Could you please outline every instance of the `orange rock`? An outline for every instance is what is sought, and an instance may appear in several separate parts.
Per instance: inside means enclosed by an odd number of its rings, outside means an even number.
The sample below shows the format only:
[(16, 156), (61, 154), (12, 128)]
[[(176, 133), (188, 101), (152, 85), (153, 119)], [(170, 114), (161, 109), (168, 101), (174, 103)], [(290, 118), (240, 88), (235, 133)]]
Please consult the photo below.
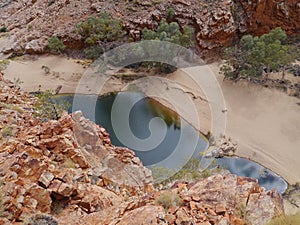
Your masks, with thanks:
[(198, 209), (197, 204), (196, 202), (192, 201), (189, 202), (190, 206), (190, 208), (193, 212), (193, 210), (197, 210)]
[(169, 224), (175, 224), (176, 217), (172, 214), (166, 214), (165, 217), (166, 222)]
[(224, 214), (226, 212), (226, 208), (223, 204), (219, 204), (216, 206), (216, 210), (215, 210), (217, 214)]

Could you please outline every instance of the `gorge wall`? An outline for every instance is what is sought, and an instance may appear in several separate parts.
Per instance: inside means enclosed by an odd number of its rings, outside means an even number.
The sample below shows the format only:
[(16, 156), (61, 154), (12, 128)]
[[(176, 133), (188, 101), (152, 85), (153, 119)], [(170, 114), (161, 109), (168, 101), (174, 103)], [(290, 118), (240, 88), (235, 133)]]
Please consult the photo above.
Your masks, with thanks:
[(230, 0), (224, 1), (218, 0), (214, 1), (206, 0), (172, 0), (156, 1), (152, 0), (142, 1), (96, 1), (86, 0), (82, 1), (74, 0), (55, 0), (51, 1), (47, 0), (34, 0), (30, 1), (22, 0), (17, 1), (5, 0), (0, 0), (0, 7), (1, 12), (0, 19), (0, 27), (5, 27), (8, 31), (9, 38), (0, 48), (0, 52), (8, 54), (13, 52), (18, 54), (31, 53), (41, 53), (45, 52), (48, 38), (55, 35), (62, 39), (65, 44), (70, 48), (81, 48), (82, 44), (79, 37), (74, 31), (74, 25), (90, 16), (94, 16), (101, 12), (106, 12), (122, 20), (124, 28), (134, 40), (139, 40), (141, 30), (146, 27), (155, 29), (162, 18), (168, 18), (167, 12), (171, 7), (174, 11), (174, 17), (168, 20), (176, 21), (182, 26), (187, 24), (193, 26), (196, 31), (196, 40), (198, 52), (202, 55), (232, 44), (234, 40), (244, 34), (249, 34), (260, 35), (267, 32), (276, 27), (280, 26), (290, 34), (299, 33), (300, 29), (300, 3), (296, 0), (256, 0), (252, 1)]

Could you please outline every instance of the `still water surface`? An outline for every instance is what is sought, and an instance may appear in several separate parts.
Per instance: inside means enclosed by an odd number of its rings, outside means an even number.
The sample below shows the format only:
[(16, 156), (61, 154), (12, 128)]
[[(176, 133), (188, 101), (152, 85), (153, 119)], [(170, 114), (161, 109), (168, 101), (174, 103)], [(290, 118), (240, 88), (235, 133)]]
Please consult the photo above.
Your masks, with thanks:
[[(106, 128), (110, 135), (112, 143), (117, 146), (124, 146), (134, 150), (136, 154), (142, 161), (145, 166), (150, 166), (162, 161), (168, 159), (170, 155), (174, 154), (174, 149), (177, 149), (176, 156), (172, 158), (172, 164), (169, 166), (173, 168), (177, 165), (182, 165), (191, 156), (201, 160), (199, 153), (207, 148), (207, 140), (203, 137), (193, 128), (183, 120), (176, 114), (168, 110), (160, 104), (152, 99), (144, 98), (141, 93), (125, 92), (124, 93), (112, 94), (103, 97), (83, 95), (78, 96), (81, 104), (76, 104), (76, 106), (72, 107), (74, 96), (70, 95), (65, 95), (58, 98), (69, 102), (71, 106), (69, 111), (81, 110), (86, 117)], [(283, 194), (287, 186), (286, 182), (280, 177), (258, 164), (246, 159), (235, 157), (237, 158), (225, 158), (217, 159), (217, 164), (227, 168), (231, 173), (243, 176), (257, 178), (260, 184), (268, 190), (275, 188)], [(162, 141), (155, 146), (152, 150), (146, 151), (142, 151), (133, 147), (135, 143), (136, 139), (128, 140), (126, 144), (119, 140), (112, 123), (112, 106), (117, 102), (118, 106), (118, 111), (113, 113), (122, 124), (122, 119), (128, 121), (132, 134), (139, 139), (148, 139), (151, 135), (151, 131), (156, 134), (163, 134)], [(165, 124), (158, 123), (149, 130), (149, 124), (152, 119), (159, 117)], [(131, 108), (128, 120), (122, 109), (128, 107), (132, 102), (136, 102)], [(90, 107), (93, 107), (95, 104), (95, 115), (91, 115)], [(195, 144), (191, 137), (200, 137)], [(122, 98), (122, 101), (115, 101), (116, 97)], [(120, 131), (120, 125), (117, 132), (128, 132), (128, 130)], [(188, 134), (185, 137), (182, 133)]]

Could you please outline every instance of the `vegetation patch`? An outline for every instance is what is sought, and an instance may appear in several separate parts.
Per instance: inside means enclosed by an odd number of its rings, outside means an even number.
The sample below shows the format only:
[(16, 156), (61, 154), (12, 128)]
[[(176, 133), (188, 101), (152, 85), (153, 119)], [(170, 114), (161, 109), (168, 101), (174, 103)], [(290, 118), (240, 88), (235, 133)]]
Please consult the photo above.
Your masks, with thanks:
[(179, 180), (182, 181), (186, 181), (190, 182), (192, 181), (196, 181), (200, 179), (209, 177), (210, 176), (221, 172), (221, 171), (225, 169), (219, 166), (216, 166), (216, 161), (213, 162), (208, 168), (204, 169), (202, 169), (201, 165), (199, 160), (192, 158), (177, 172), (171, 169), (162, 167), (153, 167), (151, 168), (152, 172), (153, 180), (154, 178), (155, 187), (164, 189), (165, 188), (169, 185), (174, 183), (174, 182)]
[(64, 51), (66, 47), (60, 39), (56, 36), (53, 36), (48, 39), (48, 47), (50, 50), (51, 51), (57, 53), (62, 53)]
[[(189, 26), (184, 26), (181, 30), (178, 23), (174, 22), (168, 23), (166, 19), (162, 19), (158, 27), (155, 31), (145, 28), (142, 31), (142, 40), (156, 40), (169, 42), (188, 48), (192, 46), (194, 42), (194, 29)], [(163, 73), (169, 73), (174, 72), (177, 68), (167, 64), (158, 62), (150, 62), (146, 64), (157, 68)], [(178, 52), (174, 52), (174, 49), (164, 49), (164, 51), (169, 53), (168, 59), (173, 59), (177, 56)], [(170, 9), (169, 14), (172, 15), (172, 9)]]
[(167, 210), (172, 206), (181, 206), (182, 202), (182, 200), (179, 195), (170, 191), (165, 191), (158, 196), (155, 201), (156, 204), (161, 205), (163, 206), (165, 210)]
[(0, 33), (3, 33), (7, 32), (7, 28), (3, 26), (1, 27), (0, 28)]
[(123, 30), (122, 24), (120, 20), (114, 19), (113, 20), (112, 16), (106, 13), (102, 13), (97, 17), (89, 17), (84, 21), (75, 25), (75, 29), (76, 33), (80, 35), (82, 39), (82, 41), (86, 44), (87, 48), (85, 51), (86, 57), (94, 59), (98, 58), (104, 51), (108, 50), (113, 47), (114, 47), (112, 43), (117, 41), (122, 42), (122, 41), (126, 34)]
[(267, 225), (296, 225), (300, 224), (300, 212), (296, 213), (298, 214), (292, 215), (287, 215), (275, 218), (266, 224)]
[[(173, 22), (169, 23), (164, 19), (162, 19), (156, 31), (153, 31), (146, 28), (143, 29), (142, 34), (142, 40), (155, 40), (166, 41), (183, 46), (184, 47), (188, 48), (192, 46), (193, 42), (194, 29), (192, 27), (188, 26), (184, 26), (181, 30), (177, 22)], [(171, 9), (170, 14), (172, 14), (172, 10)]]
[(6, 69), (10, 62), (10, 61), (6, 59), (4, 60), (0, 60), (0, 71), (4, 71), (2, 70)]
[(42, 118), (52, 120), (58, 120), (61, 116), (63, 112), (69, 108), (69, 104), (68, 103), (64, 101), (60, 101), (56, 100), (54, 95), (52, 91), (51, 90), (47, 90), (47, 91), (39, 93), (36, 95), (38, 99), (34, 106), (34, 112), (36, 116)]
[(296, 52), (291, 46), (287, 44), (287, 36), (281, 28), (277, 28), (259, 37), (254, 37), (251, 35), (247, 35), (243, 36), (238, 44), (225, 50), (225, 64), (221, 68), (221, 73), (223, 73), (226, 78), (237, 80), (241, 78), (262, 78), (264, 73), (267, 80), (270, 72), (275, 71), (282, 71), (282, 79), (284, 79), (286, 68), (296, 59)]
[(175, 15), (175, 10), (172, 8), (168, 8), (167, 13), (167, 18), (169, 19), (173, 19)]
[(51, 215), (43, 214), (35, 214), (37, 215), (32, 215), (32, 216), (24, 220), (23, 225), (58, 225), (58, 223)]
[(6, 138), (14, 136), (13, 127), (14, 126), (8, 125), (6, 126), (1, 129), (1, 133), (3, 138)]
[(17, 111), (19, 113), (23, 113), (23, 109), (17, 105), (4, 103), (2, 102), (0, 102), (0, 108), (4, 108), (10, 110)]

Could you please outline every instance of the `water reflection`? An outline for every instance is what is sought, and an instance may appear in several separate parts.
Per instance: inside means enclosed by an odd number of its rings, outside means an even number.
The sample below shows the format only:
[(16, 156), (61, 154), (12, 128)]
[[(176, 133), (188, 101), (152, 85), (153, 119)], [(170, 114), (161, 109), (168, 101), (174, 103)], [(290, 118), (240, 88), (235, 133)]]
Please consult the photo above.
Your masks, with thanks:
[(153, 99), (149, 98), (147, 99), (147, 103), (151, 112), (152, 112), (152, 115), (155, 116), (162, 118), (168, 126), (169, 127), (171, 127), (173, 124), (173, 129), (180, 129), (180, 118), (178, 114), (173, 111), (170, 110), (159, 102)]
[[(159, 117), (164, 120), (167, 125), (167, 130), (165, 138), (157, 147), (150, 151), (135, 151), (136, 155), (140, 158), (145, 166), (150, 166), (166, 159), (173, 153), (175, 148), (180, 149), (173, 160), (173, 164), (169, 166), (173, 169), (181, 165), (188, 160), (185, 154), (189, 154), (200, 160), (201, 158), (199, 153), (207, 148), (207, 141), (198, 134), (195, 129), (188, 124), (175, 113), (164, 106), (160, 103), (150, 98), (141, 98), (132, 108), (130, 112), (129, 121), (131, 130), (136, 137), (143, 139), (147, 138), (151, 133), (149, 129), (149, 121), (155, 117)], [(217, 164), (228, 169), (232, 173), (241, 176), (253, 177), (258, 179), (260, 184), (268, 190), (275, 188), (283, 194), (287, 186), (286, 182), (280, 177), (256, 163), (242, 158), (222, 158), (217, 160)], [(111, 121), (111, 111), (113, 103), (117, 95), (111, 94), (103, 97), (82, 95), (80, 96), (80, 104), (72, 110), (81, 110), (86, 117), (90, 119), (95, 118), (95, 123), (103, 125), (110, 134), (112, 143), (117, 146), (125, 146), (118, 139), (115, 134)], [(128, 97), (129, 101), (141, 96), (141, 93), (135, 93), (130, 92), (121, 94)], [(90, 108), (93, 102), (97, 102), (95, 110), (96, 116), (90, 115)], [(74, 96), (61, 96), (60, 99), (67, 101), (72, 104)], [(195, 136), (199, 137), (197, 145), (193, 146), (192, 140)], [(185, 140), (180, 140), (182, 132), (189, 134), (183, 138)], [(121, 109), (117, 114), (121, 117), (123, 117)], [(71, 113), (72, 107), (69, 110)]]
[(264, 187), (268, 190), (272, 190), (270, 189), (275, 188), (281, 193), (284, 193), (287, 187), (287, 184), (282, 178), (271, 171), (256, 163), (248, 160), (246, 159), (236, 157), (234, 158), (223, 158), (217, 159), (219, 165), (223, 166), (231, 172), (240, 176), (252, 177), (258, 179), (260, 185)]

